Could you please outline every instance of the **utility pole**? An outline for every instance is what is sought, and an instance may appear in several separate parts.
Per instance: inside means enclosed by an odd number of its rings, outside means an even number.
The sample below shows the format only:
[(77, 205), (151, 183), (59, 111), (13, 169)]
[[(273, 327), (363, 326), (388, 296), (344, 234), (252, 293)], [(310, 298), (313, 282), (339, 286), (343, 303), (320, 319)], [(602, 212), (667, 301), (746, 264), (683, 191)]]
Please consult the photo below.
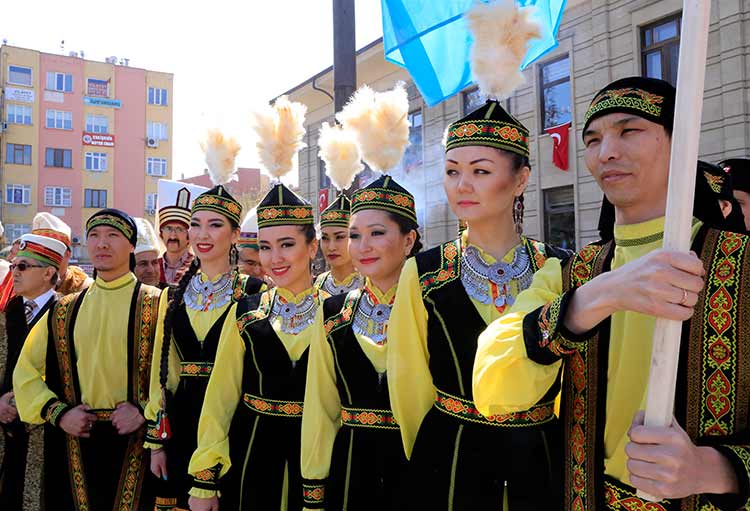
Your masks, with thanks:
[(356, 86), (355, 7), (354, 0), (332, 0), (333, 6), (333, 34), (334, 56), (333, 70), (334, 76), (334, 107), (336, 113), (341, 110), (355, 90)]

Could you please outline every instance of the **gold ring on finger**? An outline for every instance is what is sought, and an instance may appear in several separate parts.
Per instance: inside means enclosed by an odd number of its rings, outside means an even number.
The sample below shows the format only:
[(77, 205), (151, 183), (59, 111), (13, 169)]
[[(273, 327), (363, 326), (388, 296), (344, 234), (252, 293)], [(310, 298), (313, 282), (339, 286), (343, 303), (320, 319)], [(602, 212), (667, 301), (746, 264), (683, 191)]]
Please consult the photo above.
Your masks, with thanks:
[(682, 291), (683, 295), (681, 300), (679, 303), (679, 305), (684, 306), (686, 305), (688, 296), (688, 292), (683, 287)]

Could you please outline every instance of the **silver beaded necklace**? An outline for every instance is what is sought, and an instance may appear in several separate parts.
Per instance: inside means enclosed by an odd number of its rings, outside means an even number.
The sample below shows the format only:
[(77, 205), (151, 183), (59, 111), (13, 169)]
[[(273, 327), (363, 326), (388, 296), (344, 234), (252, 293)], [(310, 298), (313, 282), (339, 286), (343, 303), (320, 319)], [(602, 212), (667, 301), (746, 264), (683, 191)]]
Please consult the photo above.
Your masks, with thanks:
[(230, 302), (233, 296), (233, 287), (232, 289), (233, 275), (232, 271), (222, 275), (221, 278), (214, 282), (210, 280), (202, 281), (200, 272), (192, 277), (185, 291), (184, 298), (185, 305), (192, 310), (205, 311), (203, 312), (221, 308)]
[(328, 294), (332, 296), (343, 294), (347, 294), (351, 291), (363, 287), (364, 283), (364, 277), (357, 275), (354, 277), (349, 285), (341, 284), (343, 285), (336, 285), (332, 274), (330, 272), (325, 279), (321, 287)]
[[(520, 292), (529, 287), (533, 277), (533, 271), (528, 253), (525, 246), (521, 245), (516, 248), (511, 264), (500, 261), (490, 264), (483, 259), (479, 250), (475, 247), (469, 246), (464, 249), (461, 265), (461, 281), (468, 295), (482, 304), (492, 304), (500, 310), (513, 304), (515, 300), (511, 294), (510, 285), (511, 281), (516, 280)], [(492, 296), (491, 287), (496, 287), (497, 296)]]
[(368, 337), (375, 343), (379, 345), (384, 344), (386, 340), (387, 324), (391, 312), (392, 304), (375, 303), (370, 293), (365, 290), (356, 310), (352, 324), (352, 328), (355, 333)]
[(269, 317), (269, 319), (272, 323), (277, 317), (281, 317), (281, 330), (285, 333), (295, 335), (300, 333), (313, 323), (317, 309), (317, 302), (311, 293), (307, 295), (298, 303), (288, 301), (284, 299), (276, 292)]

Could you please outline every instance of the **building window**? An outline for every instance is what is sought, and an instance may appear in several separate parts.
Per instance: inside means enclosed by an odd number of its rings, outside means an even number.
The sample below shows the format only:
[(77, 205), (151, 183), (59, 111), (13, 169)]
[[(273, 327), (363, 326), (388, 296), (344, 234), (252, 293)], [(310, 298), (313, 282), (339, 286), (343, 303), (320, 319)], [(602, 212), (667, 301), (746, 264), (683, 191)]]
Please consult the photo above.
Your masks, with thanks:
[(9, 123), (17, 124), (32, 125), (32, 107), (23, 105), (13, 104), (8, 104), (7, 109), (6, 121)]
[(103, 80), (88, 78), (87, 81), (87, 95), (97, 97), (109, 97), (109, 93), (108, 88), (109, 84), (109, 80)]
[(51, 167), (72, 168), (72, 150), (66, 149), (46, 148), (45, 163), (46, 167)]
[(681, 14), (671, 18), (643, 27), (641, 31), (642, 59), (643, 76), (662, 79), (676, 86), (677, 77), (680, 41)]
[(5, 233), (4, 233), (6, 240), (13, 242), (22, 236), (31, 232), (31, 224), (5, 224)]
[(5, 163), (21, 165), (32, 165), (32, 156), (31, 158), (32, 149), (31, 145), (16, 144), (8, 143), (6, 146), (6, 156)]
[(45, 206), (62, 207), (71, 207), (71, 188), (67, 187), (49, 187), (45, 187)]
[[(466, 115), (483, 106), (487, 100), (487, 96), (481, 93), (477, 86), (462, 93), (462, 109), (463, 115)], [(511, 99), (507, 98), (504, 103), (503, 106), (509, 114), (511, 111)]]
[(85, 131), (92, 133), (96, 133), (105, 134), (109, 133), (108, 126), (108, 116), (86, 114), (86, 126)]
[(159, 140), (168, 140), (168, 129), (166, 123), (154, 122), (148, 122), (147, 129), (147, 138), (153, 138)]
[(10, 65), (8, 67), (8, 83), (30, 87), (33, 87), (32, 80), (32, 69), (27, 67)]
[(107, 208), (107, 190), (91, 189), (84, 189), (84, 208)]
[(31, 185), (9, 184), (6, 187), (6, 203), (10, 204), (25, 205), (29, 205), (30, 203)]
[(150, 215), (155, 213), (157, 208), (158, 198), (158, 193), (147, 193), (145, 196), (145, 209)]
[(108, 157), (107, 153), (93, 152), (85, 152), (85, 169), (91, 171), (102, 172), (107, 170), (108, 164)]
[(325, 171), (326, 169), (325, 162), (318, 156), (318, 176), (319, 178), (318, 189), (321, 190), (327, 189), (331, 187), (331, 181)]
[(160, 105), (165, 106), (168, 104), (167, 99), (167, 89), (148, 87), (148, 104), (155, 105)]
[(542, 119), (543, 130), (571, 121), (571, 98), (569, 64), (569, 56), (543, 64), (540, 68)]
[(548, 189), (543, 191), (544, 209), (545, 241), (550, 244), (568, 249), (575, 250), (575, 224), (574, 201), (574, 191), (573, 186), (566, 186)]
[(406, 148), (403, 160), (403, 170), (407, 173), (422, 166), (423, 160), (423, 114), (421, 109), (408, 113), (409, 127), (409, 146)]
[(167, 162), (166, 158), (160, 158), (149, 157), (147, 160), (147, 167), (146, 171), (147, 175), (156, 176), (166, 176), (167, 172)]
[(72, 112), (68, 111), (51, 110), (47, 110), (46, 117), (46, 127), (56, 129), (72, 130)]
[(51, 72), (47, 72), (47, 78), (46, 89), (48, 90), (72, 93), (72, 74), (61, 73), (49, 71)]

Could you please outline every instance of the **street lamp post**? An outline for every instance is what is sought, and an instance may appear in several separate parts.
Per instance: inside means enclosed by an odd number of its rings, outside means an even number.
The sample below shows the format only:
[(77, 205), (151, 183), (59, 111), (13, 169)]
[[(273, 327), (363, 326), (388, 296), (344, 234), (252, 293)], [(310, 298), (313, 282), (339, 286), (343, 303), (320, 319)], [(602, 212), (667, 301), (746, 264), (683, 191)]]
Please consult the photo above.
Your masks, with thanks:
[(334, 56), (333, 70), (334, 78), (334, 106), (336, 114), (341, 110), (356, 88), (355, 9), (354, 0), (333, 0), (333, 34)]

